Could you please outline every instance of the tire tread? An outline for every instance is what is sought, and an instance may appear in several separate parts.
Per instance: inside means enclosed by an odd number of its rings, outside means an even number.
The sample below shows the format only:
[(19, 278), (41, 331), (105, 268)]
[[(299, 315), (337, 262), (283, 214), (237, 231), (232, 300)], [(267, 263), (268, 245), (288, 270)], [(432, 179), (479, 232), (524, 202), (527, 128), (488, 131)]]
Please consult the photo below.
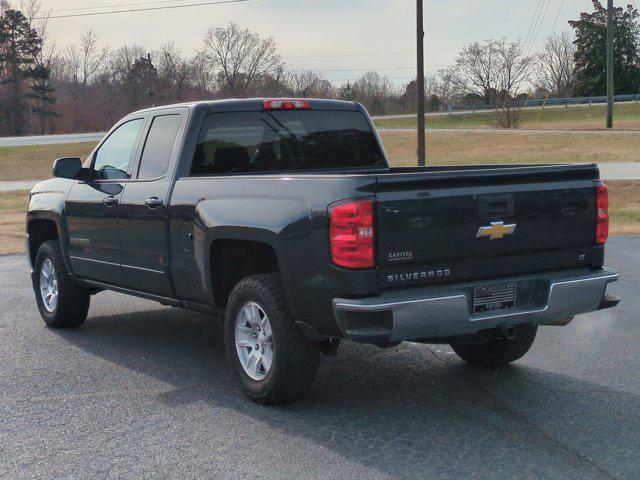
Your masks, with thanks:
[[(34, 265), (33, 285), (37, 303), (42, 317), (48, 327), (56, 329), (69, 328), (75, 328), (83, 324), (87, 316), (90, 304), (90, 294), (88, 290), (77, 284), (72, 280), (67, 269), (57, 240), (50, 240), (42, 244), (38, 249)], [(39, 267), (46, 258), (50, 259), (54, 267), (58, 284), (59, 296), (57, 308), (53, 313), (47, 311), (41, 299), (39, 288)]]

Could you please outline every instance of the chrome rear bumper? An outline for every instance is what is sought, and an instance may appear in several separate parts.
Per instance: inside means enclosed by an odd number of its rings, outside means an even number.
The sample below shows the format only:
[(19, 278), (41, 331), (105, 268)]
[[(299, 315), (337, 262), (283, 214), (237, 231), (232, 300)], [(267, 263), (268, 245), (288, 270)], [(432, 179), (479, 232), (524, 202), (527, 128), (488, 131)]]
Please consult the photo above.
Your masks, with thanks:
[[(481, 330), (524, 324), (545, 325), (571, 318), (577, 315), (595, 311), (610, 305), (604, 301), (608, 283), (617, 281), (619, 274), (610, 268), (597, 271), (572, 271), (524, 277), (519, 277), (409, 291), (387, 293), (378, 297), (361, 299), (334, 299), (333, 306), (337, 321), (346, 338), (367, 343), (378, 343), (414, 340), (443, 339), (476, 333)], [(515, 308), (481, 313), (472, 313), (473, 291), (477, 287), (501, 282), (516, 282), (520, 296)]]

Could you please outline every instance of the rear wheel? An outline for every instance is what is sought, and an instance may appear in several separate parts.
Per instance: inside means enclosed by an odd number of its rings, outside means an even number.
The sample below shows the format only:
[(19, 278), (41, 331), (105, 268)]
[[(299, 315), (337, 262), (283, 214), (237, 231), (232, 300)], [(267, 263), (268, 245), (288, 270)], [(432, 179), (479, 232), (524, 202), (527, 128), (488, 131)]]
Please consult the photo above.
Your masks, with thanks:
[(45, 242), (39, 247), (34, 264), (33, 286), (39, 311), (47, 326), (54, 328), (72, 328), (81, 325), (86, 319), (90, 303), (90, 294), (88, 290), (78, 285), (72, 281), (67, 270), (57, 241), (53, 240)]
[(291, 314), (286, 304), (279, 277), (275, 274), (249, 276), (238, 283), (231, 293), (226, 311), (225, 324), (225, 335), (228, 358), (238, 378), (241, 388), (255, 402), (267, 405), (285, 404), (301, 399), (312, 386), (315, 380), (320, 361), (320, 350), (318, 345), (309, 340), (295, 325)]
[(511, 363), (525, 356), (533, 344), (537, 333), (537, 326), (531, 325), (522, 325), (514, 327), (514, 335), (510, 338), (496, 338), (489, 340), (483, 341), (479, 338), (477, 342), (472, 341), (457, 343), (451, 343), (452, 348), (463, 360), (469, 364), (489, 368), (494, 368)]

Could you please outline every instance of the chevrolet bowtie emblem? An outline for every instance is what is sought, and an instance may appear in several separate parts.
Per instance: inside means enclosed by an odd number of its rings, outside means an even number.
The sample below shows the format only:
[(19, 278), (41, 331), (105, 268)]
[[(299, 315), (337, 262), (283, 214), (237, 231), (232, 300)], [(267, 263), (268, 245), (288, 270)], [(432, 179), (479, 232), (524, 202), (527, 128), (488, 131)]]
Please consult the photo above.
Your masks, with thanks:
[(504, 222), (492, 222), (491, 226), (485, 227), (480, 227), (479, 232), (478, 230), (477, 238), (489, 238), (492, 240), (505, 238), (503, 237), (514, 234), (517, 226), (516, 224), (509, 225), (505, 225)]

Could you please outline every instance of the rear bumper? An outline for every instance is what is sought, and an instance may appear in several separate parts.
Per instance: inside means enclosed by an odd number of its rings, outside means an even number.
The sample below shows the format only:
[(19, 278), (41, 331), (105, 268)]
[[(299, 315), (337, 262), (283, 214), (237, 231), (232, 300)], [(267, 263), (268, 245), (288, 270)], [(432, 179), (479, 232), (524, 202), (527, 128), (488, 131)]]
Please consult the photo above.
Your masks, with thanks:
[[(346, 338), (365, 343), (379, 343), (415, 340), (436, 340), (474, 334), (482, 330), (525, 324), (542, 325), (556, 323), (568, 323), (574, 316), (614, 306), (618, 302), (611, 302), (609, 296), (605, 297), (608, 283), (617, 281), (619, 274), (610, 268), (596, 271), (577, 270), (532, 276), (527, 276), (417, 290), (386, 293), (378, 297), (359, 299), (334, 299), (333, 308), (338, 324)], [(518, 295), (515, 308), (473, 314), (473, 292), (476, 287), (502, 282), (517, 283)]]

